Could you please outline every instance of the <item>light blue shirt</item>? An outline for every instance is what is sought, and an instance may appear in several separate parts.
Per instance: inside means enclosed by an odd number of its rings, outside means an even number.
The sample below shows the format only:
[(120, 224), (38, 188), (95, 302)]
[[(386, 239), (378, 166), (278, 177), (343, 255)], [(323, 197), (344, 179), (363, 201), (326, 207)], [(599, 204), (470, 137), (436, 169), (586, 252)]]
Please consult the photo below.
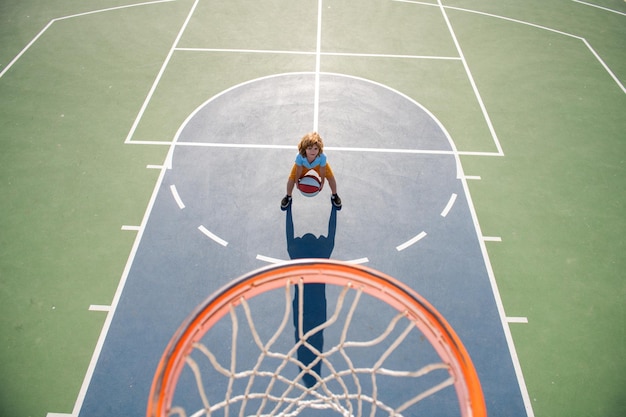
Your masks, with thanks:
[(300, 154), (297, 155), (295, 162), (296, 165), (301, 166), (308, 169), (313, 169), (317, 166), (324, 167), (326, 166), (326, 155), (322, 153), (322, 154), (317, 156), (312, 163), (309, 163), (306, 157), (304, 157)]

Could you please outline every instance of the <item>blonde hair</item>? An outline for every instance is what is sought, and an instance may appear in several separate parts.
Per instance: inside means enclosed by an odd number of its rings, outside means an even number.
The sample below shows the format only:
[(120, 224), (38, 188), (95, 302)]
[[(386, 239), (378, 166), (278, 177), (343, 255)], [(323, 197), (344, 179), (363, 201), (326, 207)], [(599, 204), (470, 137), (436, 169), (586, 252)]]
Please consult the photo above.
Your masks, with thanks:
[(319, 155), (323, 154), (323, 140), (317, 132), (311, 132), (304, 135), (298, 145), (298, 149), (301, 156), (306, 156), (306, 149), (310, 146), (318, 146), (319, 150)]

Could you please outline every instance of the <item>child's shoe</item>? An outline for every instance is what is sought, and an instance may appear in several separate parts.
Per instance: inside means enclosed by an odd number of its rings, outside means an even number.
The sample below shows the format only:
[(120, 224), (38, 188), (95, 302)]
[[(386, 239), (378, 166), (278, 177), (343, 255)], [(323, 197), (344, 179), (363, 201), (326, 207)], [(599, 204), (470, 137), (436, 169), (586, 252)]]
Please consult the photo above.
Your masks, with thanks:
[(342, 203), (340, 198), (337, 194), (333, 194), (331, 197), (331, 201), (334, 207), (340, 210), (342, 206)]
[(281, 204), (281, 210), (285, 211), (291, 205), (292, 201), (292, 197), (287, 195), (282, 199)]

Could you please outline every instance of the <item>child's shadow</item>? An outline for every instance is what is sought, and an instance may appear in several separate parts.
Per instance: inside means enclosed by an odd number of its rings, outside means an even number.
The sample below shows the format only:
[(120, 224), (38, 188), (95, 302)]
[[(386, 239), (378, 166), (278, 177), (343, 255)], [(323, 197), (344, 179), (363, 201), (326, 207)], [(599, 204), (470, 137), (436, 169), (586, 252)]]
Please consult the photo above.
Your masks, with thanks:
[[(286, 224), (287, 247), (290, 259), (317, 258), (329, 259), (334, 249), (337, 215), (337, 209), (333, 206), (329, 221), (327, 236), (316, 237), (310, 233), (305, 234), (301, 237), (295, 237), (292, 213), (290, 206), (287, 211)], [(303, 291), (302, 333), (306, 334), (310, 330), (326, 322), (326, 307), (325, 284), (304, 284)], [(320, 375), (321, 361), (313, 351), (303, 345), (298, 348), (297, 355), (299, 361), (306, 367), (311, 365), (311, 372), (303, 374), (303, 380), (306, 386), (310, 388), (317, 382), (314, 374)], [(295, 340), (297, 344), (300, 340), (299, 317), (299, 291), (296, 287), (293, 303), (293, 319), (295, 331)], [(319, 331), (308, 337), (307, 342), (319, 352), (323, 352), (323, 332)]]

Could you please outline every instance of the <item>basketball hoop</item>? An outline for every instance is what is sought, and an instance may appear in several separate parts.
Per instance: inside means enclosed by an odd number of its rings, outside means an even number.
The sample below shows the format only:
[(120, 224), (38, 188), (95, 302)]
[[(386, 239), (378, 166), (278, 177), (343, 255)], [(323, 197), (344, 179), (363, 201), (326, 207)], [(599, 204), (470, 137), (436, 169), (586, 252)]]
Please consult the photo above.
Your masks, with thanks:
[[(180, 327), (168, 345), (155, 373), (147, 408), (147, 416), (291, 416), (326, 413), (344, 416), (372, 416), (434, 415), (431, 410), (453, 410), (452, 415), (485, 417), (486, 410), (481, 387), (474, 367), (459, 338), (441, 315), (422, 297), (402, 283), (373, 269), (326, 260), (308, 259), (269, 267), (252, 272), (225, 286), (196, 309)], [(330, 314), (326, 318), (326, 300)]]

